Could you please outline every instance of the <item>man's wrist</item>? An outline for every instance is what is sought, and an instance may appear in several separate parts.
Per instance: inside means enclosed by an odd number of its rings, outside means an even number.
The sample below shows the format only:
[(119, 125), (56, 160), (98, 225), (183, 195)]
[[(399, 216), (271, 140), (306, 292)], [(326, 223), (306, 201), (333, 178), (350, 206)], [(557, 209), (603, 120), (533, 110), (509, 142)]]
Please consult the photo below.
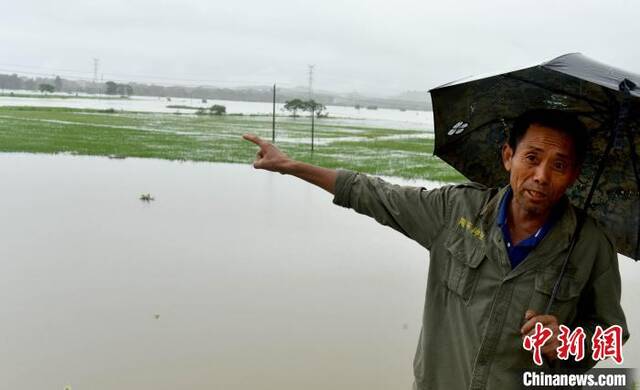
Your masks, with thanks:
[(297, 171), (298, 173), (300, 169), (300, 162), (292, 159), (288, 159), (282, 164), (282, 168), (279, 173), (291, 175), (296, 175)]

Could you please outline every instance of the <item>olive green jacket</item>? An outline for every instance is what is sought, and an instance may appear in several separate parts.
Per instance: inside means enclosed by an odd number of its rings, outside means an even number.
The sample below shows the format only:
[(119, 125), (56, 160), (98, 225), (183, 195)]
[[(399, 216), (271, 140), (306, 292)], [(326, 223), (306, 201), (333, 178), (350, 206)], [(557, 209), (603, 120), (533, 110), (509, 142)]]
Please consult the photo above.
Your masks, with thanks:
[[(419, 389), (513, 389), (521, 387), (521, 370), (535, 368), (531, 352), (523, 349), (520, 332), (526, 310), (544, 311), (576, 226), (576, 213), (565, 197), (562, 201), (567, 205), (563, 214), (551, 230), (521, 264), (512, 269), (496, 218), (500, 200), (506, 189), (490, 189), (476, 183), (448, 186), (429, 191), (423, 188), (393, 185), (378, 178), (345, 170), (338, 170), (333, 203), (372, 217), (416, 241), (431, 252), (422, 328), (414, 361), (415, 386)], [(611, 241), (590, 217), (586, 222), (569, 262), (551, 313), (572, 329), (581, 325), (585, 331), (585, 358), (580, 362), (555, 360), (553, 366), (587, 370), (595, 364), (591, 357), (591, 338), (597, 324), (605, 328), (617, 324), (623, 328), (625, 342), (629, 336), (624, 313), (620, 305), (621, 285), (616, 252)]]

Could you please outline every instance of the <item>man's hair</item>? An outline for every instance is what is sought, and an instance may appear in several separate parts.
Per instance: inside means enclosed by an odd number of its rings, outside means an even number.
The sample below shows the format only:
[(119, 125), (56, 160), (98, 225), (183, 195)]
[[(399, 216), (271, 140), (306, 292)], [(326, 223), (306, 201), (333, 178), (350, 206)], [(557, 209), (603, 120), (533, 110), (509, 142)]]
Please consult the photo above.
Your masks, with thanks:
[(573, 142), (576, 159), (576, 166), (580, 167), (585, 159), (588, 141), (588, 134), (586, 126), (574, 115), (568, 112), (564, 111), (548, 109), (535, 109), (527, 111), (518, 117), (515, 121), (508, 137), (508, 144), (514, 152), (517, 146), (524, 137), (527, 130), (532, 124), (535, 124), (553, 129), (569, 136)]

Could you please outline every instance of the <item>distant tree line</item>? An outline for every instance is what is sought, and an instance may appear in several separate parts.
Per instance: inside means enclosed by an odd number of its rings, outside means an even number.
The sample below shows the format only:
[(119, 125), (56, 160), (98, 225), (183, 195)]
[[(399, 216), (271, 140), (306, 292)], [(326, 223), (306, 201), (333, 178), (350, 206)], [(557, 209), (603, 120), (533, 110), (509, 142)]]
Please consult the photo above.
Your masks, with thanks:
[(105, 84), (106, 89), (104, 94), (111, 95), (130, 96), (134, 94), (132, 85), (126, 84), (119, 84), (112, 81), (107, 81)]
[[(74, 93), (104, 93), (127, 96), (131, 95), (148, 96), (227, 100), (234, 101), (271, 102), (273, 97), (272, 87), (232, 88), (165, 86), (152, 84), (133, 83), (121, 84), (110, 81), (104, 82), (64, 79), (59, 76), (51, 77), (27, 77), (14, 74), (0, 74), (0, 91), (8, 89), (38, 91), (41, 84), (54, 85), (55, 92)], [(362, 96), (356, 93), (339, 95), (318, 92), (314, 94), (314, 98), (319, 104), (349, 106), (359, 105), (364, 106), (376, 106), (381, 108), (425, 110), (430, 108), (430, 103), (427, 91), (423, 92), (424, 100), (420, 102), (401, 99), (373, 98)], [(286, 88), (278, 88), (277, 102), (282, 104), (295, 99), (302, 93), (306, 93), (306, 89)], [(413, 98), (421, 93), (413, 91), (409, 97)]]
[(35, 91), (39, 90), (39, 84), (51, 84), (52, 80), (45, 78), (30, 78), (20, 77), (16, 74), (8, 75), (0, 75), (0, 89), (12, 89), (31, 90)]
[(70, 80), (64, 79), (59, 76), (49, 78), (45, 77), (38, 77), (32, 78), (21, 76), (14, 74), (8, 75), (4, 74), (0, 74), (0, 92), (7, 90), (22, 90), (46, 92), (48, 93), (52, 92), (75, 93), (81, 92), (84, 93), (103, 93), (111, 95), (116, 95), (129, 96), (134, 94), (134, 88), (129, 84), (120, 84), (110, 81), (103, 83), (95, 83), (86, 81)]

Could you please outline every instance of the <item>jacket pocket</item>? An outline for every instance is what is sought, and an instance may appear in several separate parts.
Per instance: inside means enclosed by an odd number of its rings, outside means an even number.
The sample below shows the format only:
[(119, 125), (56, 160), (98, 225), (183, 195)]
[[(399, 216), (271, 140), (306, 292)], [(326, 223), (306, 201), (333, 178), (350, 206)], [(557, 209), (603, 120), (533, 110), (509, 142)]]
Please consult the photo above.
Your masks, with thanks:
[(457, 235), (453, 235), (446, 243), (446, 248), (449, 253), (449, 260), (446, 266), (444, 277), (444, 282), (447, 288), (461, 298), (466, 305), (472, 300), (478, 276), (478, 268), (485, 258), (484, 247), (476, 238)]
[[(551, 309), (551, 314), (556, 315), (561, 323), (572, 318), (577, 308), (577, 302), (582, 290), (581, 284), (569, 273), (565, 273), (560, 283), (560, 286)], [(537, 308), (540, 312), (544, 311), (551, 297), (556, 282), (560, 273), (559, 269), (554, 268), (552, 269), (540, 269), (535, 277), (535, 293), (532, 299), (531, 308)]]

